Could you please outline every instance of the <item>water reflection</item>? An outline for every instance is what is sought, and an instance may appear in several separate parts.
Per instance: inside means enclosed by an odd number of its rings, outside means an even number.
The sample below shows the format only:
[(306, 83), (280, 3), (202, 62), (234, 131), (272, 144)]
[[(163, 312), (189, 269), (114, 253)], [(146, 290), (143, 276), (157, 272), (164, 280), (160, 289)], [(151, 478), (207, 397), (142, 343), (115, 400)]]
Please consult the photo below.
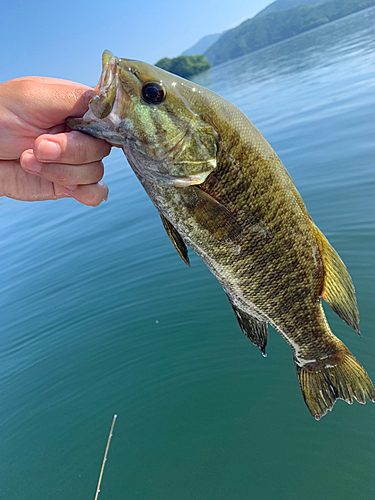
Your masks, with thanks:
[[(197, 83), (218, 92), (224, 94), (234, 88), (250, 88), (255, 93), (261, 85), (271, 85), (274, 79), (277, 78), (278, 84), (286, 78), (291, 78), (297, 75), (299, 79), (303, 78), (302, 73), (307, 72), (312, 69), (316, 72), (320, 68), (327, 68), (345, 59), (354, 60), (367, 54), (373, 56), (375, 44), (374, 7), (348, 17), (310, 31), (285, 41), (215, 67), (194, 79)], [(224, 79), (223, 74), (227, 75)]]
[[(374, 406), (336, 404), (335, 411), (317, 425), (303, 406), (289, 348), (277, 334), (271, 331), (267, 360), (243, 336), (220, 285), (193, 254), (191, 270), (184, 266), (163, 230), (159, 217), (119, 150), (115, 150), (106, 161), (106, 180), (110, 187), (109, 201), (97, 209), (87, 209), (68, 199), (58, 203), (26, 204), (2, 199), (0, 225), (1, 285), (0, 388), (1, 394), (0, 417), (2, 494), (6, 500), (84, 498), (94, 489), (112, 414), (119, 414), (103, 486), (108, 498), (132, 498), (160, 500), (203, 498), (219, 500), (252, 498), (266, 500), (278, 498), (303, 499), (355, 497), (372, 500), (375, 461)], [(216, 68), (199, 77), (199, 83), (206, 85), (241, 107), (264, 134), (289, 169), (315, 221), (339, 251), (354, 278), (360, 308), (362, 341), (328, 310), (330, 325), (375, 377), (374, 303), (375, 253), (374, 80), (375, 9), (369, 10)]]

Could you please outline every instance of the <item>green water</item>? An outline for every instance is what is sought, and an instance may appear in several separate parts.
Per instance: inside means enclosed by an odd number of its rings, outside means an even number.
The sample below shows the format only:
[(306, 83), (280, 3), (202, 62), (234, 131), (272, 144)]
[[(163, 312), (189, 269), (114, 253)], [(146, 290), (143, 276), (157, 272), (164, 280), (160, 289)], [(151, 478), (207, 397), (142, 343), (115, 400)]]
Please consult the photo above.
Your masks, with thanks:
[[(36, 204), (0, 200), (1, 312), (0, 360), (0, 500), (93, 499), (112, 415), (118, 416), (99, 498), (103, 500), (248, 499), (374, 499), (375, 482), (375, 405), (336, 403), (334, 411), (316, 423), (303, 404), (289, 347), (271, 330), (267, 359), (241, 334), (230, 306), (218, 283), (194, 254), (190, 270), (182, 262), (164, 232), (159, 217), (119, 150), (106, 159), (106, 180), (110, 186), (110, 200), (97, 209), (88, 209), (71, 200)], [(283, 160), (315, 221), (342, 256), (354, 280), (360, 309), (362, 340), (332, 313), (327, 311), (331, 327), (360, 360), (375, 380), (374, 282), (375, 278), (375, 120), (375, 9), (371, 9), (216, 68), (196, 80), (234, 102), (252, 119)]]

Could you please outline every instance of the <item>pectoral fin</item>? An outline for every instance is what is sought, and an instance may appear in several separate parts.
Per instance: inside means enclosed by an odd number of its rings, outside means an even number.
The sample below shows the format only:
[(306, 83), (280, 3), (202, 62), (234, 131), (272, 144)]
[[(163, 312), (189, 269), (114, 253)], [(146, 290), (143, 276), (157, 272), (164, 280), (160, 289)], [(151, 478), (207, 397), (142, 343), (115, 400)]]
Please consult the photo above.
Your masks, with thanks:
[(173, 225), (160, 213), (161, 220), (166, 231), (173, 244), (183, 261), (190, 267), (190, 263), (188, 255), (188, 251), (186, 246), (180, 235)]
[(198, 187), (192, 186), (186, 194), (186, 204), (195, 220), (199, 223), (202, 228), (208, 231), (218, 240), (223, 243), (238, 245), (241, 239), (243, 229), (229, 210), (207, 193)]
[(360, 335), (359, 326), (359, 316), (354, 287), (352, 280), (344, 264), (337, 253), (325, 237), (315, 225), (314, 229), (321, 255), (324, 269), (324, 283), (321, 296), (325, 301), (339, 317), (351, 327)]
[(261, 350), (263, 356), (266, 357), (266, 346), (268, 338), (268, 328), (266, 322), (261, 322), (249, 314), (238, 308), (230, 301), (237, 318), (239, 324), (242, 331), (249, 339), (253, 344)]

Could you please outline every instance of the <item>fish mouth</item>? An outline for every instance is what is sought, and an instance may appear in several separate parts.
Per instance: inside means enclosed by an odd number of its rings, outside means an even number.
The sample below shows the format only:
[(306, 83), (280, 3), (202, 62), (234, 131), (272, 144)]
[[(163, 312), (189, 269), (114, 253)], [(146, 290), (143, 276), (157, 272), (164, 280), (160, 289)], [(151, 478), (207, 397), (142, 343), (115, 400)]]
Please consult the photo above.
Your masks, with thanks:
[(118, 76), (118, 65), (119, 59), (114, 56), (109, 50), (104, 50), (102, 57), (102, 72), (96, 89), (98, 90), (99, 95), (93, 97), (88, 106), (97, 119), (105, 119), (111, 114), (120, 118), (124, 111), (124, 104), (130, 100), (129, 96), (124, 91)]
[(102, 72), (97, 86), (99, 89), (99, 93), (103, 93), (108, 90), (116, 74), (117, 62), (117, 58), (113, 56), (113, 55), (109, 50), (105, 50), (102, 55)]
[(89, 109), (82, 118), (69, 118), (65, 121), (69, 127), (73, 129), (88, 133), (96, 137), (104, 139), (117, 144), (121, 144), (124, 140), (120, 135), (116, 134), (116, 130), (121, 121), (125, 119), (129, 112), (129, 106), (131, 102), (131, 98), (125, 91), (122, 84), (119, 79), (118, 70), (118, 64), (120, 60), (113, 55), (110, 51), (104, 50), (102, 57), (102, 72), (98, 83), (95, 89), (97, 93), (89, 102)]

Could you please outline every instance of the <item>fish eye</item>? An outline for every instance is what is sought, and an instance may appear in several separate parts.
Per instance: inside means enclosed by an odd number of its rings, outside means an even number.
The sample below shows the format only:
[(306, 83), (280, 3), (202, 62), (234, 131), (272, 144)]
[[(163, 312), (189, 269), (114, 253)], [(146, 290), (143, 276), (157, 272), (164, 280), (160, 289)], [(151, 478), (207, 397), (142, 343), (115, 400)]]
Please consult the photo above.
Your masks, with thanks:
[(144, 101), (150, 104), (156, 104), (160, 103), (164, 100), (165, 96), (165, 91), (164, 87), (160, 84), (155, 82), (151, 82), (144, 85), (142, 89), (142, 97)]

